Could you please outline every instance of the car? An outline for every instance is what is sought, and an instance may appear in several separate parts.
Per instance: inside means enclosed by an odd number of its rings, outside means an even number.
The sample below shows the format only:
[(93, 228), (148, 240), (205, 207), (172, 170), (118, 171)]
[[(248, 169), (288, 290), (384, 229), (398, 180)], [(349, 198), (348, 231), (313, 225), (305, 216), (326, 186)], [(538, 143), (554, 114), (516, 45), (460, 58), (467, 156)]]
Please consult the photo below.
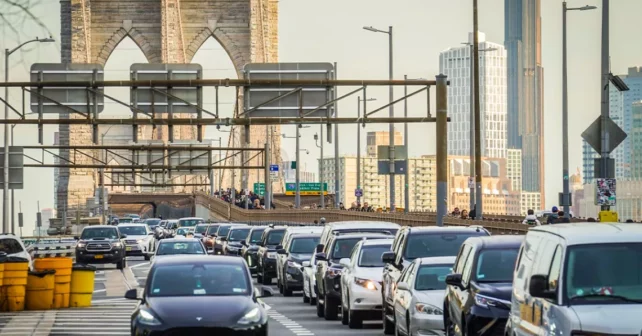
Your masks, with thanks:
[(279, 288), (285, 297), (292, 296), (292, 292), (303, 290), (303, 274), (301, 269), (303, 261), (308, 261), (320, 239), (320, 233), (312, 234), (298, 233), (300, 234), (292, 234), (283, 248), (276, 250), (277, 254), (277, 268), (281, 277), (276, 279), (280, 284)]
[(187, 238), (172, 238), (168, 239), (165, 239), (160, 242), (156, 251), (152, 258), (152, 263), (165, 257), (180, 255), (207, 255), (208, 252), (199, 240)]
[(527, 325), (531, 334), (551, 335), (639, 335), (641, 327), (642, 301), (642, 225), (627, 223), (579, 223), (538, 226), (529, 230), (522, 244), (516, 265), (513, 281), (513, 291), (509, 317), (505, 332), (509, 335), (525, 335), (524, 329)]
[(454, 265), (453, 273), (446, 276), (446, 292), (443, 304), (443, 322), (447, 335), (453, 335), (456, 330), (461, 330), (463, 334), (484, 336), (497, 335), (503, 335), (511, 306), (511, 299), (513, 275), (517, 258), (524, 236), (512, 235), (503, 235), (488, 237), (476, 237), (468, 238), (462, 245)]
[(279, 226), (271, 226), (264, 230), (261, 240), (260, 247), (257, 253), (258, 264), (257, 271), (257, 281), (265, 285), (271, 285), (273, 277), (276, 277), (276, 247), (280, 245), (281, 243), (287, 227)]
[(143, 223), (148, 225), (152, 231), (154, 231), (156, 227), (160, 224), (161, 220), (160, 218), (148, 218), (144, 220)]
[(206, 222), (203, 218), (195, 217), (183, 217), (185, 218), (180, 218), (178, 221), (178, 227), (190, 227), (194, 228), (197, 224), (201, 224)]
[(316, 293), (314, 289), (316, 266), (316, 262), (315, 253), (313, 253), (310, 259), (301, 263), (302, 267), (301, 268), (303, 276), (303, 302), (312, 305), (316, 305)]
[(194, 238), (198, 239), (202, 241), (202, 240), (206, 235), (207, 230), (210, 224), (206, 223), (200, 223), (202, 224), (197, 224), (194, 228)]
[[(276, 248), (276, 250), (283, 249), (295, 235), (304, 233), (315, 234), (321, 234), (323, 230), (323, 227), (317, 226), (295, 226), (287, 228), (281, 243)], [(284, 274), (281, 272), (285, 269), (283, 266), (287, 258), (287, 254), (276, 254), (276, 271), (277, 285), (281, 293), (283, 293)], [(316, 246), (310, 251), (306, 254), (313, 254)]]
[(173, 238), (185, 238), (190, 237), (188, 238), (193, 238), (193, 227), (183, 227), (176, 229), (175, 233), (173, 236)]
[(240, 256), (241, 252), (243, 246), (242, 243), (248, 236), (252, 227), (244, 225), (240, 225), (238, 226), (232, 226), (229, 231), (226, 237), (220, 237), (223, 241), (223, 254), (227, 255)]
[(22, 258), (28, 260), (29, 264), (29, 269), (33, 269), (33, 262), (31, 256), (27, 251), (22, 241), (19, 237), (12, 234), (0, 234), (0, 253), (4, 253), (8, 257), (15, 257)]
[(223, 249), (225, 240), (231, 228), (237, 226), (247, 226), (246, 224), (232, 223), (229, 223), (220, 225), (217, 231), (216, 237), (213, 248), (215, 254), (225, 254)]
[(176, 231), (179, 227), (178, 224), (178, 220), (173, 219), (169, 219), (171, 220), (168, 220), (167, 225), (165, 229), (165, 237), (170, 238), (171, 238), (175, 237), (176, 233)]
[(119, 224), (117, 227), (121, 233), (127, 235), (127, 239), (124, 240), (126, 255), (129, 256), (143, 256), (145, 260), (149, 260), (155, 251), (156, 245), (156, 241), (154, 237), (154, 234), (147, 224)]
[(396, 334), (409, 336), (418, 335), (443, 335), (444, 326), (443, 319), (443, 302), (446, 286), (445, 280), (447, 275), (451, 273), (456, 257), (448, 256), (449, 257), (419, 258), (415, 259), (403, 272), (394, 290), (393, 297), (393, 304), (395, 315), (395, 322)]
[(363, 328), (363, 320), (380, 320), (382, 311), (381, 296), (382, 272), (384, 264), (381, 259), (383, 253), (390, 250), (393, 239), (376, 239), (372, 240), (362, 240), (355, 245), (350, 256), (346, 258), (342, 258), (339, 262), (343, 267), (340, 284), (341, 288), (342, 323), (349, 326), (352, 329)]
[(209, 251), (213, 251), (215, 241), (216, 237), (216, 234), (220, 225), (221, 224), (208, 224), (207, 229), (203, 236), (201, 240), (204, 245), (207, 249)]
[(259, 289), (253, 286), (249, 270), (241, 258), (222, 256), (202, 256), (190, 255), (159, 259), (151, 265), (142, 295), (138, 295), (138, 289), (127, 290), (125, 298), (140, 301), (132, 314), (130, 323), (132, 335), (225, 335), (268, 336), (268, 316), (263, 303), (257, 299), (271, 295), (270, 289), (266, 288)]
[(342, 297), (341, 290), (341, 275), (343, 266), (338, 262), (343, 258), (349, 258), (355, 245), (360, 241), (364, 239), (390, 239), (391, 235), (386, 232), (356, 233), (336, 234), (332, 236), (330, 240), (324, 248), (323, 252), (316, 253), (315, 289), (317, 292), (317, 300), (316, 305), (318, 317), (323, 317), (327, 320), (336, 320), (338, 316), (338, 312)]
[(382, 302), (383, 308), (382, 318), (384, 327), (384, 334), (394, 334), (394, 314), (392, 302), (394, 285), (397, 283), (402, 271), (416, 258), (429, 257), (456, 256), (463, 242), (470, 237), (489, 236), (489, 232), (480, 226), (462, 227), (434, 227), (405, 227), (398, 231), (392, 246), (392, 250), (383, 254), (382, 259), (385, 264), (383, 272)]
[(82, 231), (80, 236), (73, 237), (77, 242), (75, 249), (75, 259), (76, 263), (85, 264), (116, 264), (117, 269), (121, 270), (126, 267), (126, 256), (124, 240), (128, 235), (122, 234), (117, 226), (105, 225), (94, 225), (85, 227)]
[(241, 251), (241, 255), (246, 261), (250, 270), (253, 275), (257, 274), (257, 270), (258, 262), (257, 254), (259, 250), (261, 241), (261, 237), (267, 226), (253, 226), (245, 241), (241, 242), (243, 246)]
[(316, 252), (321, 252), (324, 250), (324, 246), (331, 240), (334, 235), (341, 233), (386, 233), (392, 236), (394, 236), (401, 227), (397, 224), (388, 222), (366, 221), (345, 221), (341, 222), (335, 222), (324, 225), (319, 244), (317, 245)]
[(154, 235), (157, 240), (162, 240), (160, 239), (167, 238), (165, 236), (167, 232), (166, 229), (168, 221), (166, 220), (161, 220), (154, 230)]

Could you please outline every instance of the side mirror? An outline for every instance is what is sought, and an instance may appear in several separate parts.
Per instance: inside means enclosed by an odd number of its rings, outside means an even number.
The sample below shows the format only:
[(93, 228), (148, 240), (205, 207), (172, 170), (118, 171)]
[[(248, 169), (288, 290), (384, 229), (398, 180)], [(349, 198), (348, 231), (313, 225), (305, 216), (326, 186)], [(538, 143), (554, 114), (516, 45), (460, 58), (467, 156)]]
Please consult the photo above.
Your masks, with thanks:
[(80, 240), (79, 237), (80, 236), (74, 236), (73, 239), (76, 240)]
[(339, 262), (340, 265), (345, 267), (349, 267), (350, 265), (350, 258), (341, 258)]
[(318, 244), (316, 247), (316, 253), (321, 253), (323, 251), (324, 247), (324, 245), (322, 244)]
[(131, 289), (126, 291), (125, 296), (126, 299), (136, 300), (140, 300), (140, 298), (138, 296), (137, 289)]
[(326, 261), (327, 259), (327, 257), (325, 253), (321, 252), (320, 252), (316, 254), (315, 255), (315, 259), (318, 261)]
[(283, 246), (281, 245), (277, 245), (276, 247), (276, 251), (277, 250), (283, 249)]
[(387, 251), (382, 254), (382, 262), (385, 264), (394, 264), (395, 260), (395, 253), (392, 251)]
[(554, 291), (548, 290), (547, 276), (542, 275), (533, 275), (530, 280), (529, 288), (529, 292), (531, 296), (541, 298), (550, 299), (554, 300), (556, 296)]
[(288, 253), (284, 250), (286, 249), (281, 248), (279, 249), (277, 249), (276, 252), (277, 254), (284, 255)]
[(227, 239), (226, 237), (220, 237), (220, 240), (224, 242), (228, 240)]
[(302, 263), (302, 267), (309, 267), (311, 266), (310, 261), (303, 261)]
[(127, 235), (126, 234), (122, 234), (121, 233), (120, 238), (123, 239), (127, 238)]
[(396, 287), (398, 290), (409, 291), (410, 289), (407, 283), (403, 282), (398, 282), (400, 283), (397, 283)]
[(149, 232), (148, 235), (154, 235), (154, 232)]
[(465, 289), (464, 288), (462, 284), (462, 275), (460, 274), (450, 274), (446, 276), (445, 283), (449, 285), (455, 286), (461, 289)]

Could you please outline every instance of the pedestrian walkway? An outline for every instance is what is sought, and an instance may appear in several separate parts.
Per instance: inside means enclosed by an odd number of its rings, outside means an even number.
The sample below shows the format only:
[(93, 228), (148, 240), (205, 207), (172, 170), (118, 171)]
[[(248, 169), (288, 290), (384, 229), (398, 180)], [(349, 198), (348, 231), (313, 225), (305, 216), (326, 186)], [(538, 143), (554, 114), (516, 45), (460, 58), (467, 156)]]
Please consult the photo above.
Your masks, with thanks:
[(4, 336), (21, 335), (130, 335), (130, 317), (138, 302), (134, 300), (129, 300), (122, 298), (114, 299), (94, 300), (92, 307), (45, 311), (29, 311), (0, 313), (0, 334)]

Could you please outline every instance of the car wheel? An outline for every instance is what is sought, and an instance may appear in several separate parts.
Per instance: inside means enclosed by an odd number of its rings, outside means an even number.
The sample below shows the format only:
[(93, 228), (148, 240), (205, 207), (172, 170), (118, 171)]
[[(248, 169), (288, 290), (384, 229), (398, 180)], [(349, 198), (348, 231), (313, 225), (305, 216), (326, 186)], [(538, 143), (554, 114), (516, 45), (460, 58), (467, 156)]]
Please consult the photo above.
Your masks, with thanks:
[(147, 261), (148, 261), (152, 258), (151, 257), (149, 254), (145, 254), (144, 256), (144, 260)]
[[(386, 315), (387, 311), (387, 307), (385, 303), (385, 298), (384, 300), (382, 313), (384, 334), (389, 335), (393, 335), (395, 326), (393, 322), (390, 322)], [(393, 313), (393, 318), (394, 316), (394, 311)]]
[(359, 329), (363, 328), (363, 320), (358, 312), (359, 311), (350, 310), (348, 307), (348, 311), (346, 313), (348, 316), (348, 325), (350, 329)]
[(445, 335), (448, 336), (455, 336), (455, 327), (449, 316), (446, 315), (444, 318)]
[(271, 285), (272, 283), (272, 279), (266, 275), (264, 275), (262, 279), (263, 280), (262, 283), (264, 285)]
[[(341, 314), (341, 321), (343, 325), (348, 325), (349, 323), (349, 306), (347, 309), (345, 306), (343, 302), (342, 301), (341, 307), (342, 305)], [(346, 301), (348, 301), (347, 298)]]
[(327, 296), (329, 295), (325, 295), (324, 298), (324, 318), (327, 320), (336, 320), (338, 317), (338, 303), (331, 298)]
[(120, 270), (124, 270), (122, 269), (126, 268), (126, 259), (124, 256), (116, 265), (117, 269)]
[(324, 307), (319, 301), (317, 297), (316, 304), (316, 310), (317, 316), (321, 318), (324, 317)]
[(310, 303), (311, 295), (311, 293), (306, 294), (305, 287), (309, 288), (309, 286), (306, 286), (305, 280), (304, 282), (303, 299), (303, 303)]
[(257, 272), (257, 283), (261, 283), (263, 282), (263, 278), (261, 274)]

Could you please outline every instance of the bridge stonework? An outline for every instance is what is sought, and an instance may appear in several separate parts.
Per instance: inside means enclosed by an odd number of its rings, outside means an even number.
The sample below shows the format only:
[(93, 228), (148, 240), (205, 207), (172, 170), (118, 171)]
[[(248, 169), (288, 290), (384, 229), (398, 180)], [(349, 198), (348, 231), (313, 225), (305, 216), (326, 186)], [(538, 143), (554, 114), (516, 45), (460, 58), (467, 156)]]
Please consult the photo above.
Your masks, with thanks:
[[(189, 63), (202, 44), (210, 37), (214, 37), (228, 53), (239, 77), (245, 64), (252, 62), (278, 62), (278, 0), (61, 0), (61, 62), (66, 63), (98, 63), (104, 65), (115, 48), (125, 37), (129, 37), (139, 46), (149, 63)], [(94, 189), (98, 182), (98, 173), (91, 169), (73, 169), (61, 168), (56, 196), (59, 209), (83, 207), (87, 199), (93, 196)], [(59, 125), (59, 145), (91, 145), (91, 126), (78, 125)], [(153, 134), (151, 128), (139, 127), (139, 139), (167, 139), (167, 128), (158, 126)], [(265, 142), (266, 130), (265, 126), (253, 126), (250, 130), (250, 145), (254, 147)], [(174, 139), (196, 139), (196, 131), (194, 126), (174, 127)], [(272, 163), (280, 162), (280, 142), (278, 137), (272, 137)], [(92, 160), (86, 157), (69, 158), (69, 151), (61, 150), (59, 155), (78, 164), (90, 164)], [(240, 141), (243, 137), (239, 128), (230, 133), (230, 139), (235, 138), (235, 146), (240, 146)], [(262, 172), (254, 171), (249, 172), (248, 183), (256, 181)], [(225, 171), (224, 184), (230, 185), (232, 173)], [(257, 157), (246, 165), (258, 165), (264, 161)], [(83, 118), (74, 114), (62, 114), (60, 118)], [(242, 90), (238, 91), (237, 106), (242, 100)], [(279, 126), (272, 128), (275, 134), (280, 134)], [(242, 110), (242, 104), (234, 110)], [(229, 159), (225, 164), (233, 164)], [(189, 191), (182, 188), (176, 191)]]

